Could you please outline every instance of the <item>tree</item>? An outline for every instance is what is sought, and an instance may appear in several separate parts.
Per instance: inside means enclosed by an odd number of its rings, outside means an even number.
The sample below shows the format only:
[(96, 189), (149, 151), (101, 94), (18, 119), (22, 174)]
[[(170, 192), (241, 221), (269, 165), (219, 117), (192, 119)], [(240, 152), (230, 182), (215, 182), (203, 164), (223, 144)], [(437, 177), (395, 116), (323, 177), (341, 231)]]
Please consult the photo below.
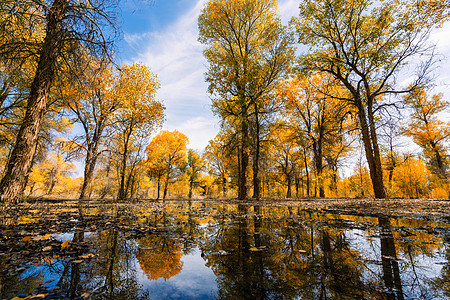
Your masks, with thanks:
[(199, 40), (209, 46), (203, 53), (210, 65), (205, 79), (209, 84), (209, 91), (214, 96), (213, 105), (214, 112), (222, 117), (224, 123), (229, 122), (238, 134), (239, 171), (238, 190), (238, 199), (247, 199), (247, 170), (249, 163), (250, 144), (249, 129), (253, 121), (255, 125), (253, 176), (254, 196), (257, 200), (260, 196), (258, 175), (259, 171), (260, 138), (259, 121), (260, 114), (265, 111), (264, 100), (273, 89), (277, 80), (284, 75), (291, 61), (293, 50), (291, 46), (291, 37), (287, 32), (276, 15), (276, 1), (270, 0), (210, 0), (206, 4), (199, 18)]
[(325, 197), (325, 191), (323, 182), (324, 158), (326, 154), (326, 150), (330, 149), (332, 145), (336, 145), (339, 140), (343, 141), (343, 132), (344, 124), (348, 116), (345, 105), (337, 99), (329, 96), (330, 94), (339, 95), (342, 91), (325, 72), (324, 74), (316, 74), (310, 77), (303, 77), (299, 76), (288, 81), (284, 85), (278, 96), (284, 100), (288, 119), (290, 124), (297, 133), (298, 136), (304, 136), (308, 146), (312, 151), (314, 159), (314, 168), (316, 172), (316, 179), (318, 183), (320, 197)]
[[(152, 174), (157, 177), (158, 191), (157, 200), (160, 196), (160, 180), (163, 179), (164, 183), (163, 199), (165, 199), (167, 194), (169, 184), (173, 179), (180, 168), (187, 163), (186, 145), (188, 142), (188, 138), (180, 132), (176, 130), (172, 132), (164, 130), (154, 137), (146, 149), (147, 153), (147, 160), (150, 172)], [(164, 174), (166, 178), (162, 178)]]
[(69, 178), (69, 173), (75, 171), (75, 165), (66, 162), (63, 157), (61, 153), (51, 152), (48, 158), (44, 160), (33, 168), (33, 179), (32, 186), (30, 186), (30, 195), (34, 189), (36, 184), (43, 186), (44, 194), (48, 195), (51, 194), (57, 184), (61, 183), (65, 178)]
[(186, 163), (185, 171), (188, 177), (189, 185), (189, 193), (187, 197), (192, 198), (193, 191), (194, 185), (199, 183), (199, 180), (202, 172), (205, 168), (205, 162), (198, 153), (191, 149), (189, 149), (187, 153), (187, 165)]
[[(121, 104), (121, 108), (115, 113), (114, 126), (115, 134), (120, 157), (119, 166), (119, 184), (118, 199), (127, 199), (126, 190), (127, 166), (131, 148), (133, 142), (147, 138), (156, 127), (161, 125), (164, 119), (164, 108), (163, 104), (155, 99), (156, 92), (159, 87), (159, 83), (155, 75), (151, 72), (150, 68), (140, 64), (134, 63), (130, 65), (124, 65), (121, 69), (113, 89), (114, 89), (114, 96)], [(138, 153), (143, 148), (144, 141), (137, 146)], [(132, 172), (128, 172), (128, 180), (131, 179)], [(137, 162), (135, 159), (133, 165), (136, 166)]]
[(295, 140), (295, 134), (293, 133), (293, 129), (286, 126), (277, 126), (272, 135), (273, 145), (272, 150), (270, 154), (272, 158), (275, 163), (277, 168), (284, 177), (284, 182), (287, 187), (286, 198), (292, 198), (292, 193), (291, 188), (295, 173), (300, 166), (299, 159), (300, 161), (299, 148)]
[(225, 143), (223, 134), (219, 134), (212, 140), (210, 140), (205, 150), (204, 156), (208, 164), (209, 169), (209, 173), (214, 175), (218, 179), (216, 179), (221, 187), (223, 197), (226, 197), (227, 191), (227, 184), (229, 180), (230, 158), (231, 156), (224, 144)]
[(358, 119), (371, 179), (376, 198), (385, 198), (385, 193), (378, 140), (376, 129), (376, 113), (391, 104), (382, 101), (388, 95), (403, 93), (413, 89), (425, 83), (430, 61), (419, 67), (418, 74), (410, 88), (396, 88), (396, 80), (399, 72), (414, 55), (431, 55), (432, 47), (428, 47), (426, 43), (429, 32), (433, 26), (431, 22), (423, 22), (427, 17), (421, 15), (421, 11), (410, 2), (391, 1), (387, 2), (381, 1), (374, 3), (368, 0), (307, 0), (300, 5), (300, 17), (295, 21), (300, 43), (310, 46), (310, 52), (302, 57), (301, 63), (305, 69), (327, 73), (339, 81), (348, 92), (350, 97), (339, 97), (353, 107)]
[[(424, 89), (417, 89), (404, 97), (406, 103), (412, 110), (412, 114), (405, 133), (413, 138), (416, 143), (423, 149), (425, 155), (429, 160), (430, 169), (442, 180), (446, 183), (448, 177), (448, 173), (449, 162), (446, 158), (446, 150), (445, 143), (450, 137), (450, 122), (445, 123), (439, 120), (439, 114), (444, 112), (450, 107), (450, 103), (442, 99), (444, 95), (440, 94), (433, 95), (430, 99)], [(450, 189), (447, 194), (450, 198)]]
[(394, 185), (398, 190), (398, 196), (402, 197), (411, 198), (411, 199), (416, 198), (428, 197), (429, 188), (428, 190), (430, 174), (426, 167), (425, 163), (421, 160), (415, 158), (411, 155), (406, 154), (404, 157), (403, 162), (396, 166), (393, 172), (393, 181)]
[[(51, 2), (26, 0), (27, 1), (2, 1), (2, 16), (16, 21), (18, 15), (22, 18), (27, 17), (31, 19), (45, 20), (45, 29), (43, 41), (34, 48), (29, 55), (35, 55), (37, 63), (36, 71), (30, 89), (26, 112), (19, 131), (14, 148), (11, 154), (2, 180), (0, 184), (0, 201), (16, 201), (21, 197), (26, 185), (27, 174), (30, 170), (41, 125), (48, 107), (48, 96), (57, 74), (59, 62), (73, 62), (76, 55), (80, 49), (87, 49), (90, 54), (106, 55), (108, 50), (108, 41), (104, 30), (104, 25), (113, 25), (112, 12), (108, 6), (113, 2), (102, 0), (55, 0)], [(0, 46), (0, 54), (4, 60), (13, 60), (18, 48), (26, 48), (22, 40), (14, 39)]]
[(84, 172), (84, 180), (80, 192), (79, 199), (85, 199), (89, 196), (87, 192), (92, 182), (97, 161), (100, 155), (106, 149), (102, 149), (105, 134), (111, 125), (115, 111), (121, 107), (121, 103), (114, 96), (113, 86), (114, 84), (114, 75), (111, 66), (102, 66), (96, 61), (87, 61), (88, 66), (82, 70), (82, 74), (76, 77), (70, 77), (63, 84), (61, 91), (66, 107), (74, 117), (74, 121), (80, 123), (83, 130), (83, 135), (79, 136), (68, 142), (73, 149), (84, 152), (85, 163)]

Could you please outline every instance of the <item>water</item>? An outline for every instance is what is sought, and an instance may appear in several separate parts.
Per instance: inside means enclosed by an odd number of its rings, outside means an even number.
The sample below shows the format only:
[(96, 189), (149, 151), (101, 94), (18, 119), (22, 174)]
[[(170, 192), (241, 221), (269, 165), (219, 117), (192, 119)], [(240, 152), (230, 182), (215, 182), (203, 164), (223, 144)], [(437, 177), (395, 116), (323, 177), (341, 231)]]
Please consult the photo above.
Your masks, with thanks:
[[(14, 236), (18, 240), (27, 236), (35, 237), (40, 226), (52, 227), (52, 236), (46, 240), (21, 242), (19, 248), (11, 250), (2, 248), (0, 279), (0, 299), (38, 295), (48, 298), (137, 299), (450, 299), (450, 224), (437, 220), (340, 215), (302, 209), (298, 207), (280, 207), (228, 204), (210, 201), (200, 202), (152, 202), (147, 205), (95, 205), (80, 209), (67, 209), (45, 206), (26, 211), (26, 215), (18, 218), (10, 215), (2, 216), (3, 236)], [(52, 245), (52, 251), (41, 251), (46, 245)], [(60, 246), (66, 240), (71, 241), (68, 248)]]

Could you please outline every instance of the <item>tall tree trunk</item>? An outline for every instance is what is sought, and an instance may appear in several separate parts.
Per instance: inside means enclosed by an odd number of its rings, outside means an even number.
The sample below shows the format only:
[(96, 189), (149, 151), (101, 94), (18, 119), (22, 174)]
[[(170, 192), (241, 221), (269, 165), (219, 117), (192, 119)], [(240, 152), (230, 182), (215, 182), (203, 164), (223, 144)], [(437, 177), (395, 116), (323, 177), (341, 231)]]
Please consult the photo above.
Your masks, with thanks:
[(259, 170), (260, 148), (260, 128), (259, 119), (258, 108), (256, 103), (256, 101), (254, 105), (255, 109), (255, 115), (256, 129), (256, 133), (255, 131), (256, 137), (255, 154), (253, 160), (253, 185), (254, 189), (253, 193), (253, 197), (255, 200), (259, 200), (261, 195), (260, 194), (260, 189)]
[(317, 178), (316, 182), (319, 189), (319, 197), (323, 198), (326, 196), (325, 195), (322, 176), (323, 170), (323, 161), (322, 148), (322, 144), (321, 140), (322, 138), (320, 133), (319, 140), (313, 145), (314, 149), (314, 161), (317, 174)]
[(128, 156), (128, 146), (131, 135), (132, 130), (131, 125), (127, 129), (125, 141), (124, 146), (124, 151), (122, 155), (122, 163), (120, 173), (120, 185), (118, 194), (118, 198), (121, 200), (125, 200), (127, 196), (126, 193), (125, 185), (126, 169), (126, 164)]
[(303, 148), (304, 156), (304, 160), (306, 176), (306, 186), (307, 196), (309, 199), (310, 195), (310, 181), (308, 165), (307, 160), (307, 155), (306, 148)]
[(247, 179), (246, 177), (247, 173), (247, 169), (249, 161), (248, 144), (248, 125), (246, 119), (244, 119), (242, 124), (241, 131), (242, 136), (241, 137), (242, 141), (241, 142), (241, 146), (239, 155), (240, 157), (240, 165), (239, 184), (238, 182), (239, 187), (239, 191), (238, 200), (245, 200), (247, 197)]
[(161, 180), (161, 175), (162, 174), (158, 173), (157, 184), (157, 200), (159, 200), (160, 196)]
[(18, 134), (14, 148), (7, 164), (4, 176), (0, 184), (0, 199), (2, 202), (9, 201), (16, 202), (22, 197), (26, 184), (27, 173), (30, 169), (35, 151), (36, 145), (42, 122), (47, 111), (48, 97), (49, 92), (55, 78), (56, 66), (57, 61), (64, 43), (62, 35), (63, 27), (63, 20), (67, 12), (69, 0), (55, 0), (47, 15), (47, 23), (46, 34), (42, 48), (40, 52), (38, 65), (36, 71), (35, 76), (31, 85), (30, 93), (24, 118)]
[(82, 200), (89, 198), (89, 195), (87, 195), (87, 188), (91, 185), (96, 164), (98, 157), (98, 150), (100, 142), (100, 138), (102, 134), (102, 125), (97, 125), (92, 141), (89, 145), (87, 150), (85, 163), (84, 178), (83, 184), (80, 193), (79, 199)]
[(85, 168), (84, 173), (84, 177), (83, 184), (81, 189), (79, 198), (80, 200), (84, 200), (89, 198), (87, 191), (92, 182), (97, 159), (98, 158), (97, 151), (98, 146), (98, 142), (94, 142), (96, 145), (93, 147), (88, 147), (88, 150), (86, 154)]
[(373, 113), (370, 109), (368, 112), (369, 117), (370, 129), (367, 120), (365, 111), (363, 106), (361, 102), (359, 102), (358, 112), (361, 130), (366, 157), (369, 167), (370, 175), (375, 196), (375, 198), (386, 198), (384, 186), (382, 173), (381, 162), (377, 140), (376, 135), (375, 126), (373, 117)]
[(194, 181), (193, 179), (190, 179), (189, 186), (189, 191), (188, 196), (190, 200), (192, 197), (192, 193), (193, 189)]
[(167, 179), (164, 185), (163, 198), (164, 199), (166, 199), (168, 189), (169, 181), (168, 179)]
[(290, 175), (287, 175), (287, 189), (286, 198), (290, 198), (292, 197), (291, 193), (292, 195), (291, 190), (292, 180)]

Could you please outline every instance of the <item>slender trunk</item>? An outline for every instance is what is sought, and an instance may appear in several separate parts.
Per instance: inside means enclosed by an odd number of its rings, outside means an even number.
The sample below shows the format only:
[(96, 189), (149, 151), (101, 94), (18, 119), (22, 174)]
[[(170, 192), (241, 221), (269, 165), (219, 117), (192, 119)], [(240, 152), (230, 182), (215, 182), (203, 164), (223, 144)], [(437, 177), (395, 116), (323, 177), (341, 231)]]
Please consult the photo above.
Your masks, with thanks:
[(321, 139), (319, 136), (319, 142), (318, 140), (317, 145), (314, 146), (314, 158), (315, 166), (317, 174), (317, 180), (316, 180), (319, 190), (319, 197), (324, 198), (325, 196), (322, 177), (323, 169), (323, 165), (322, 144)]
[(157, 200), (159, 200), (160, 196), (161, 180), (161, 175), (162, 174), (158, 173), (157, 184)]
[(84, 175), (84, 179), (79, 198), (80, 200), (84, 200), (89, 198), (89, 195), (87, 193), (88, 189), (92, 182), (94, 176), (94, 172), (98, 155), (97, 157), (98, 144), (96, 141), (96, 146), (92, 147), (89, 147), (86, 156)]
[(61, 35), (63, 30), (63, 20), (67, 12), (69, 0), (55, 0), (47, 15), (47, 23), (46, 34), (41, 51), (40, 50), (39, 60), (34, 79), (31, 85), (30, 93), (24, 118), (18, 134), (14, 148), (7, 164), (5, 173), (0, 185), (0, 201), (4, 202), (9, 201), (16, 202), (22, 197), (26, 184), (27, 173), (30, 169), (35, 151), (36, 145), (42, 122), (47, 111), (48, 99), (49, 92), (55, 78), (56, 64), (62, 48), (64, 40)]
[(374, 170), (375, 175), (375, 179), (371, 181), (375, 182), (374, 187), (375, 198), (386, 198), (386, 196), (383, 179), (383, 172), (382, 168), (380, 151), (379, 149), (375, 123), (373, 110), (371, 103), (368, 106), (368, 116), (370, 132), (372, 146), (373, 152), (375, 171)]
[(90, 195), (87, 195), (87, 191), (92, 182), (94, 176), (93, 176), (98, 156), (98, 150), (100, 142), (100, 137), (102, 133), (101, 125), (96, 125), (98, 126), (92, 139), (92, 141), (89, 145), (86, 153), (86, 157), (84, 175), (84, 179), (79, 198), (81, 200), (88, 199)]
[(304, 160), (306, 176), (306, 184), (307, 196), (309, 199), (310, 195), (310, 182), (308, 166), (307, 161), (307, 155), (305, 147), (303, 150), (304, 154)]
[(255, 200), (259, 200), (261, 195), (260, 194), (259, 168), (260, 150), (260, 126), (259, 121), (258, 108), (256, 102), (255, 103), (255, 109), (256, 133), (255, 131), (256, 137), (255, 154), (253, 160), (253, 185), (254, 189), (253, 193), (253, 197)]
[(168, 188), (169, 182), (167, 179), (164, 185), (163, 198), (164, 199), (166, 199)]
[(247, 197), (247, 180), (246, 176), (249, 159), (248, 149), (247, 144), (248, 146), (248, 125), (246, 120), (244, 118), (241, 129), (242, 137), (240, 152), (239, 154), (240, 158), (240, 165), (239, 184), (238, 182), (239, 187), (239, 191), (238, 200), (245, 200)]
[(194, 181), (191, 177), (190, 182), (189, 188), (189, 192), (188, 196), (190, 200), (192, 198), (192, 194), (194, 182)]
[(291, 198), (291, 187), (292, 183), (291, 176), (289, 175), (287, 175), (287, 189), (286, 198)]
[(383, 181), (382, 174), (381, 163), (378, 146), (376, 138), (375, 126), (372, 113), (370, 110), (368, 114), (369, 114), (370, 130), (366, 118), (366, 114), (364, 108), (359, 101), (358, 113), (359, 111), (359, 118), (363, 140), (364, 147), (367, 161), (369, 166), (370, 175), (372, 182), (375, 198), (386, 198)]
[(122, 162), (120, 174), (120, 185), (119, 189), (118, 198), (121, 200), (125, 200), (127, 195), (126, 194), (125, 186), (126, 168), (126, 164), (128, 156), (128, 146), (131, 135), (132, 130), (131, 125), (127, 128), (126, 137), (124, 145), (124, 151), (122, 155)]

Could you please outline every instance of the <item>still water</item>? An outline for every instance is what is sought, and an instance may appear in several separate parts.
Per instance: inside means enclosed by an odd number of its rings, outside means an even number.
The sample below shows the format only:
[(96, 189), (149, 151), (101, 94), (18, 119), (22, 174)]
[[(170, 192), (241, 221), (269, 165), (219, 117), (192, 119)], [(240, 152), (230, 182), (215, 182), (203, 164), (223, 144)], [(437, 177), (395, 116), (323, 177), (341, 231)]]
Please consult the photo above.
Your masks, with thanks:
[[(11, 214), (3, 215), (0, 221), (3, 236), (0, 260), (0, 299), (24, 298), (32, 296), (49, 299), (71, 298), (82, 299), (450, 299), (450, 224), (442, 220), (404, 218), (400, 217), (340, 215), (321, 211), (305, 210), (300, 207), (278, 207), (259, 205), (228, 204), (210, 201), (167, 201), (135, 205), (92, 205), (84, 207), (63, 208), (49, 204), (27, 210), (16, 216)], [(11, 245), (11, 237), (19, 241), (17, 247)]]

